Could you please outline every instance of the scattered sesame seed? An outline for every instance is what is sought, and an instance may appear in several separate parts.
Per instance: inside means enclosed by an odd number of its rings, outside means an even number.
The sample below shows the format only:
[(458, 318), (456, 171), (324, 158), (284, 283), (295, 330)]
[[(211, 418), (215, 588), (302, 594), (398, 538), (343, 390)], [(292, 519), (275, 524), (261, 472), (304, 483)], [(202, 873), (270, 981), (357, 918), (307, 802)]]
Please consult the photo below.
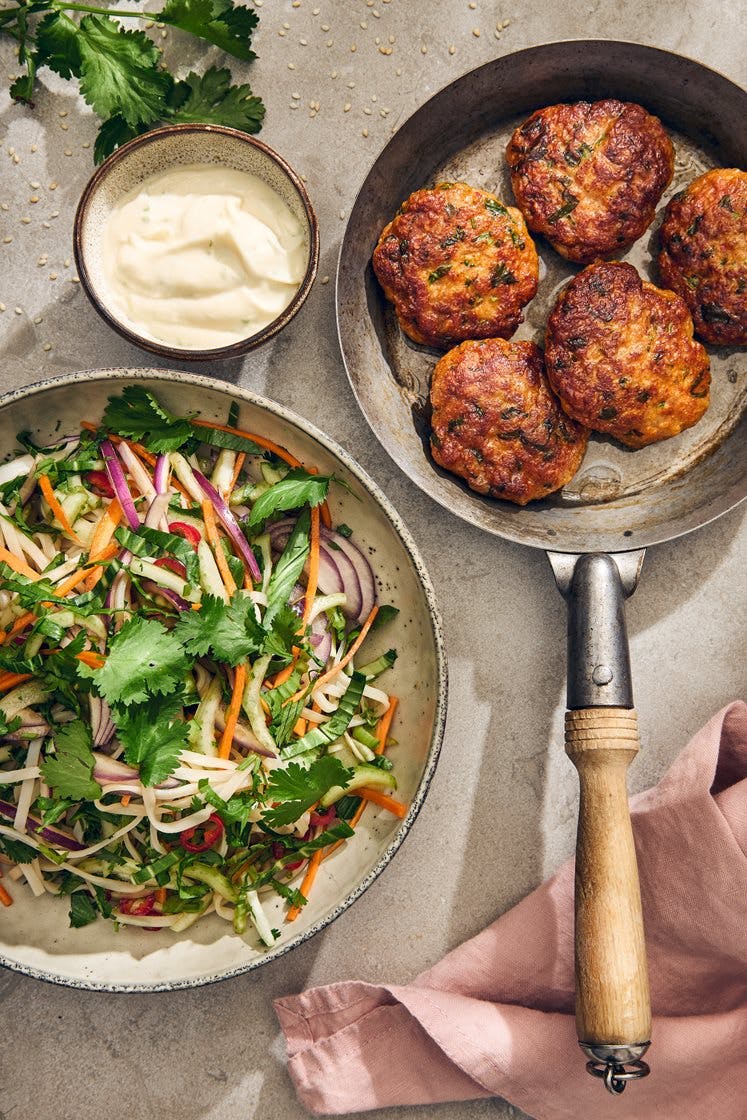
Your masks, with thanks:
[(394, 44), (396, 40), (394, 35), (389, 35), (388, 40), (389, 43), (393, 45)]
[(53, 210), (50, 216), (54, 218), (58, 217), (60, 212), (59, 210), (55, 210), (54, 212)]
[(366, 139), (369, 135), (369, 130), (365, 127), (362, 131), (362, 136)]
[(379, 53), (386, 56), (390, 56), (392, 53), (392, 47), (379, 47)]
[(322, 31), (327, 32), (329, 32), (330, 29), (330, 25), (326, 24), (322, 24), (321, 27)]
[(480, 28), (473, 28), (472, 32), (473, 36), (478, 38), (481, 36), (481, 32)]
[(151, 29), (155, 26), (155, 22), (152, 20), (147, 20), (145, 24), (145, 28), (147, 29)]
[(44, 344), (43, 349), (46, 353), (52, 350), (52, 348), (51, 344), (46, 343), (48, 344)]
[(401, 76), (402, 74), (402, 70), (401, 68), (397, 68), (396, 70), (396, 74), (397, 76)]
[(343, 107), (343, 112), (348, 113), (351, 109), (351, 103), (347, 102)]
[(32, 219), (28, 216), (24, 216), (20, 219), (22, 224), (30, 224)]
[(286, 31), (282, 28), (278, 30), (278, 34), (280, 37), (284, 37), (286, 35)]
[(1, 302), (0, 303), (0, 311), (3, 312), (7, 309), (5, 304)]
[(372, 10), (372, 14), (376, 19), (380, 18), (380, 13), (375, 9)]
[(12, 236), (7, 236), (3, 238), (3, 243), (7, 244), (11, 243), (13, 239)]
[(448, 49), (448, 53), (451, 55), (454, 55), (456, 51), (456, 47), (454, 45), (450, 45)]
[(16, 307), (14, 310), (17, 315), (22, 315), (24, 310), (20, 307)]
[(350, 47), (351, 52), (355, 53), (357, 50), (357, 46), (354, 42)]
[(0, 209), (7, 212), (9, 209), (9, 207), (7, 203), (3, 203), (1, 204), (0, 205)]
[(338, 76), (338, 70), (334, 70), (330, 72), (330, 77), (335, 80)]
[(289, 106), (291, 110), (296, 110), (299, 108), (299, 104), (295, 102), (292, 102)]
[(295, 70), (296, 68), (295, 64), (291, 62), (289, 62), (288, 65), (288, 69), (291, 70)]
[(421, 45), (421, 54), (425, 55), (426, 53), (427, 55), (427, 46), (425, 45)]
[(42, 223), (42, 227), (46, 229), (50, 229), (51, 228), (50, 223), (45, 221), (45, 222)]
[(477, 3), (473, 1), (475, 0), (471, 0), (468, 4), (468, 8), (474, 11), (477, 7)]
[(330, 279), (329, 275), (326, 275), (321, 278), (320, 282), (323, 286), (324, 285), (328, 284)]
[(61, 122), (60, 126), (63, 131), (67, 131), (69, 129), (69, 125), (65, 122)]
[(301, 5), (301, 0), (293, 0), (292, 7), (295, 8), (299, 8)]
[(43, 320), (41, 316), (38, 316), (34, 318), (34, 323), (37, 325), (41, 324)]
[(347, 88), (351, 89), (355, 88), (355, 82), (350, 80), (347, 84)]
[(13, 147), (9, 147), (8, 149), (8, 153), (11, 157), (12, 156), (15, 154), (15, 150)]
[(65, 258), (63, 264), (64, 262), (64, 267), (66, 268), (70, 267), (70, 262), (71, 264), (70, 258)]
[(28, 201), (32, 204), (37, 204), (39, 200), (38, 196), (34, 195), (32, 195)]
[(20, 162), (20, 157), (16, 154), (14, 154), (12, 158), (14, 163), (14, 164), (18, 165)]
[(284, 22), (282, 26), (283, 26), (284, 29), (288, 30), (290, 29), (290, 25), (288, 22)]
[(494, 33), (496, 39), (500, 40), (501, 36), (501, 34), (500, 30), (496, 29)]
[(41, 183), (37, 181), (34, 181), (30, 182), (30, 187), (35, 190), (40, 188), (41, 187)]
[(58, 279), (57, 273), (52, 273), (48, 276), (50, 281), (54, 281)]
[(307, 46), (308, 44), (308, 40), (304, 38), (299, 39), (299, 44), (303, 46)]
[(33, 145), (29, 148), (31, 153), (35, 153), (39, 150), (38, 149), (37, 145)]
[(38, 266), (43, 266), (47, 264), (48, 258), (45, 256), (39, 257), (37, 262)]
[(345, 216), (345, 212), (342, 208), (339, 212), (339, 216), (340, 220), (344, 220)]
[(63, 118), (67, 117), (68, 114), (67, 110), (60, 110), (58, 113), (59, 117)]
[(72, 150), (70, 149), (64, 149), (64, 155), (70, 157), (68, 156), (72, 156)]
[[(71, 278), (71, 283), (75, 283), (76, 284), (80, 283), (79, 277), (75, 276)], [(257, 4), (260, 0), (256, 0)]]
[(364, 30), (367, 30), (368, 25), (365, 21), (361, 21), (360, 24), (360, 28)]
[(369, 116), (372, 114), (372, 110), (368, 107), (365, 107), (363, 111), (365, 115)]
[(312, 9), (312, 15), (317, 17), (320, 13), (320, 9), (319, 8), (316, 8)]
[(255, 6), (258, 7), (262, 7), (263, 5), (263, 0), (255, 0)]
[(384, 118), (388, 115), (389, 111), (388, 109), (381, 109), (380, 111), (380, 115), (383, 119)]
[(378, 97), (375, 93), (374, 95), (372, 95), (371, 100), (374, 104), (375, 103), (378, 101)]
[(294, 100), (300, 100), (301, 96), (300, 93), (296, 92), (292, 92), (290, 97)]
[(510, 24), (510, 19), (507, 19), (502, 22), (502, 28), (507, 28)]
[(162, 39), (166, 39), (168, 34), (166, 30), (161, 30), (160, 35)]
[(333, 46), (334, 41), (331, 39), (326, 41), (326, 45), (329, 49), (330, 48)]
[(85, 142), (82, 144), (82, 148), (87, 149), (89, 149), (91, 146), (90, 142)]

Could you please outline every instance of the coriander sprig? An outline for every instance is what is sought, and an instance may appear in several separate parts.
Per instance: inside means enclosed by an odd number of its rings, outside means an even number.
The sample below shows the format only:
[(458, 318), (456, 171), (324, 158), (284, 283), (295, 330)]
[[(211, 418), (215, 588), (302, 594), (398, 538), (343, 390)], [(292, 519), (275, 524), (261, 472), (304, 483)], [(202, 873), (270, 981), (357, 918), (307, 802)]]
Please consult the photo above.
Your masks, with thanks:
[(224, 0), (167, 0), (161, 12), (120, 11), (64, 0), (20, 0), (16, 5), (0, 11), (0, 32), (16, 39), (18, 61), (24, 69), (9, 88), (13, 99), (32, 105), (37, 71), (45, 65), (64, 78), (78, 78), (83, 99), (103, 118), (93, 152), (98, 163), (118, 146), (160, 123), (200, 122), (226, 125), (253, 134), (260, 130), (266, 108), (247, 84), (233, 84), (229, 69), (210, 67), (201, 77), (192, 72), (180, 81), (164, 68), (161, 49), (143, 30), (126, 30), (118, 21), (122, 19), (147, 19), (183, 30), (246, 62), (256, 57), (250, 42), (259, 17), (252, 8)]

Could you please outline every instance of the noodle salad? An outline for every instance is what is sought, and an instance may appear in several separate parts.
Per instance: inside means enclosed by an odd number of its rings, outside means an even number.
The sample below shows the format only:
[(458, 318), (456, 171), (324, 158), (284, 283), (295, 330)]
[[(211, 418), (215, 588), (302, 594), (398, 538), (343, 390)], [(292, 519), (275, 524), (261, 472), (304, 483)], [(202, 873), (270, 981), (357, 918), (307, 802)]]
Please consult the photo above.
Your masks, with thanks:
[(262, 905), (269, 892), (285, 900), (285, 921), (297, 919), (322, 861), (350, 838), (369, 800), (401, 818), (406, 813), (386, 751), (397, 701), (379, 682), (397, 659), (394, 650), (365, 663), (366, 636), (398, 612), (377, 602), (375, 575), (347, 525), (332, 526), (326, 499), (334, 478), (322, 476), (276, 443), (239, 429), (233, 405), (225, 424), (171, 415), (145, 387), (135, 385), (110, 398), (100, 425), (88, 423), (50, 446), (37, 447), (26, 432), (17, 436), (24, 452), (0, 466), (0, 874), (0, 902), (11, 906), (17, 885), (35, 894), (68, 895), (70, 924), (77, 928), (103, 916), (119, 924), (181, 932), (210, 912), (231, 922), (238, 935), (253, 929), (266, 947), (279, 938)]

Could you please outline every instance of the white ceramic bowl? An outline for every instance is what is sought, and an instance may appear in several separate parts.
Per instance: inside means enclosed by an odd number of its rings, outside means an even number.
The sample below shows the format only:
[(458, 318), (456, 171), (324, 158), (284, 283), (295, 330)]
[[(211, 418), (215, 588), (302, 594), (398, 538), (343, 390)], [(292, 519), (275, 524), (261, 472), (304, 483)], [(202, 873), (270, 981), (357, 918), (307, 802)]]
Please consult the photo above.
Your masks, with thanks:
[(0, 922), (0, 963), (20, 972), (75, 987), (116, 991), (149, 991), (195, 986), (255, 969), (292, 949), (327, 925), (363, 893), (393, 857), (422, 805), (439, 753), (446, 713), (446, 672), (440, 622), (431, 583), (411, 537), (384, 494), (343, 449), (306, 422), (280, 406), (225, 383), (198, 376), (164, 371), (119, 369), (80, 374), (49, 380), (9, 394), (0, 400), (0, 459), (15, 449), (15, 433), (26, 428), (43, 443), (61, 432), (76, 431), (81, 419), (99, 420), (108, 397), (134, 381), (148, 386), (174, 413), (199, 412), (205, 418), (225, 421), (231, 402), (240, 406), (239, 427), (260, 432), (295, 453), (300, 459), (342, 479), (355, 491), (356, 499), (342, 485), (331, 488), (330, 504), (334, 523), (347, 522), (369, 551), (379, 586), (380, 600), (401, 608), (398, 618), (369, 643), (372, 658), (394, 644), (400, 655), (391, 679), (391, 690), (401, 698), (394, 731), (398, 744), (391, 749), (400, 797), (411, 806), (403, 821), (369, 805), (354, 836), (323, 864), (308, 905), (293, 925), (283, 923), (283, 903), (266, 904), (272, 924), (282, 932), (279, 942), (270, 950), (234, 933), (214, 914), (181, 935), (143, 932), (129, 926), (117, 931), (112, 923), (101, 919), (83, 929), (69, 929), (67, 900), (48, 895), (36, 900), (24, 886), (14, 889), (14, 906), (3, 910)]
[[(311, 202), (300, 178), (282, 157), (262, 142), (242, 132), (221, 126), (202, 124), (168, 125), (149, 131), (119, 148), (95, 171), (81, 195), (74, 221), (74, 254), (81, 283), (95, 310), (116, 331), (130, 341), (156, 355), (190, 361), (212, 360), (244, 354), (276, 335), (295, 316), (308, 295), (317, 271), (319, 252), (318, 225)], [(161, 342), (139, 332), (117, 305), (104, 268), (104, 233), (113, 209), (123, 198), (154, 174), (180, 166), (194, 164), (238, 170), (257, 176), (278, 195), (302, 226), (307, 267), (298, 289), (287, 307), (267, 326), (242, 340), (212, 349), (180, 348)]]

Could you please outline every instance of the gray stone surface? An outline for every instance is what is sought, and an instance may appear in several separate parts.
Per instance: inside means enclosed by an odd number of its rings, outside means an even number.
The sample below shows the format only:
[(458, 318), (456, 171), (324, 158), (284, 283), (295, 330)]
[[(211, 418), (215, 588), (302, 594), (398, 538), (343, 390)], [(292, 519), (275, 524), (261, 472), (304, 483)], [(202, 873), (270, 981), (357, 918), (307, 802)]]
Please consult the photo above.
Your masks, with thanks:
[[(572, 851), (576, 802), (575, 776), (562, 751), (564, 608), (543, 555), (487, 537), (444, 512), (416, 491), (381, 450), (356, 408), (337, 349), (334, 320), (333, 276), (343, 221), (367, 168), (395, 128), (438, 87), (497, 54), (555, 39), (586, 36), (628, 39), (681, 51), (744, 81), (745, 7), (725, 0), (639, 0), (530, 5), (507, 1), (371, 0), (264, 3), (250, 79), (269, 107), (262, 139), (281, 151), (306, 178), (321, 221), (321, 277), (301, 314), (277, 341), (244, 361), (212, 366), (213, 373), (277, 399), (306, 416), (346, 446), (383, 487), (407, 521), (425, 557), (441, 600), (451, 669), (451, 704), (442, 760), (424, 810), (395, 862), (360, 901), (319, 937), (259, 973), (206, 989), (169, 994), (113, 996), (60, 989), (8, 973), (0, 975), (3, 1027), (1, 1120), (167, 1120), (294, 1120), (305, 1115), (291, 1091), (271, 998), (343, 977), (404, 982), (525, 895)], [(0, 93), (0, 282), (1, 390), (55, 373), (108, 365), (146, 365), (146, 356), (108, 331), (72, 280), (71, 228), (76, 202), (90, 170), (95, 122), (69, 83), (44, 74), (35, 113), (14, 106)], [(745, 634), (743, 579), (747, 540), (742, 515), (735, 513), (683, 540), (651, 550), (628, 614), (643, 751), (630, 776), (635, 790), (655, 782), (681, 746), (712, 712), (743, 691)], [(502, 1101), (378, 1112), (378, 1120), (477, 1120), (524, 1115)], [(170, 36), (166, 43), (172, 62), (201, 63), (195, 44)], [(2, 79), (15, 72), (7, 41), (0, 48)], [(496, 38), (496, 22), (511, 21)]]

